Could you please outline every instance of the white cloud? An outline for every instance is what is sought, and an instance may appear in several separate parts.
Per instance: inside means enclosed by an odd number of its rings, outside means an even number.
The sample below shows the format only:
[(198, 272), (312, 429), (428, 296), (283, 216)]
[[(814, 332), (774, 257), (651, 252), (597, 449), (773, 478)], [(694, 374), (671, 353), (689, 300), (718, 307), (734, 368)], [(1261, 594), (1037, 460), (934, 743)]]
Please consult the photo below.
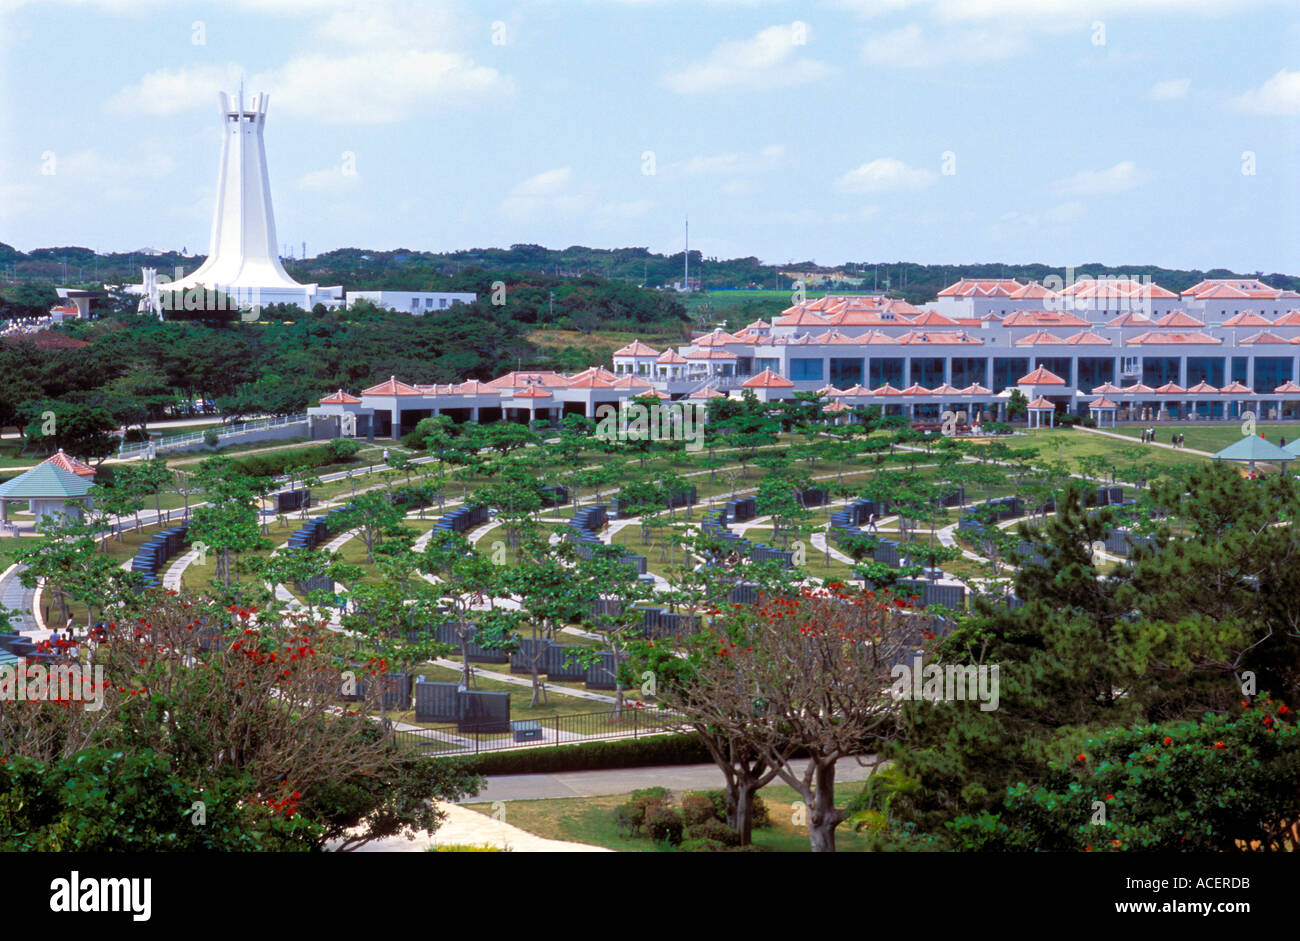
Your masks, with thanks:
[[(282, 68), (246, 77), (245, 90), (269, 93), (272, 107), (277, 107), (294, 116), (330, 123), (373, 124), (396, 122), (435, 107), (454, 108), (514, 94), (514, 80), (489, 67), (479, 65), (462, 53), (411, 49), (403, 51), (374, 51), (342, 56), (311, 54), (292, 58)], [(165, 69), (146, 74), (137, 84), (119, 90), (107, 102), (111, 111), (168, 116), (199, 107), (214, 107), (216, 92), (237, 87), (242, 73), (234, 63), (170, 71)]]
[(514, 186), (498, 207), (502, 215), (513, 222), (562, 219), (583, 219), (594, 227), (607, 227), (644, 216), (655, 206), (649, 198), (621, 202), (605, 199), (597, 187), (577, 180), (571, 168), (563, 167), (541, 172)]
[(1011, 31), (978, 29), (926, 33), (920, 26), (912, 24), (886, 33), (869, 37), (862, 46), (862, 57), (868, 64), (893, 67), (926, 68), (951, 64), (970, 64), (1001, 60), (1021, 52), (1027, 46), (1023, 37)]
[(587, 205), (586, 197), (572, 190), (573, 175), (571, 168), (565, 167), (544, 171), (516, 185), (500, 204), (502, 215), (515, 220), (524, 220), (556, 215), (571, 215), (580, 211)]
[(933, 184), (939, 178), (936, 173), (920, 168), (910, 167), (896, 158), (882, 157), (863, 164), (847, 172), (838, 179), (836, 185), (841, 190), (859, 194), (921, 189)]
[(780, 166), (785, 155), (785, 145), (773, 144), (754, 152), (737, 152), (715, 155), (697, 155), (686, 160), (667, 164), (661, 172), (666, 176), (676, 176), (689, 177), (709, 175), (728, 175), (749, 174), (768, 171)]
[(1185, 98), (1191, 83), (1189, 78), (1164, 80), (1157, 82), (1150, 87), (1146, 96), (1149, 100), (1160, 101), (1179, 100)]
[(717, 45), (703, 61), (666, 75), (662, 84), (681, 94), (710, 93), (728, 90), (750, 91), (792, 86), (818, 80), (831, 73), (830, 67), (821, 61), (799, 56), (798, 50), (807, 44), (812, 29), (800, 21), (787, 25), (775, 25), (762, 30), (750, 39), (724, 42)]
[(1232, 99), (1229, 105), (1232, 110), (1253, 114), (1271, 116), (1284, 116), (1300, 114), (1300, 71), (1289, 71), (1285, 67), (1255, 90), (1251, 89)]
[(1082, 171), (1072, 176), (1055, 182), (1054, 189), (1063, 195), (1089, 196), (1114, 194), (1131, 190), (1148, 182), (1149, 175), (1138, 169), (1134, 161), (1123, 161), (1110, 168), (1098, 171)]

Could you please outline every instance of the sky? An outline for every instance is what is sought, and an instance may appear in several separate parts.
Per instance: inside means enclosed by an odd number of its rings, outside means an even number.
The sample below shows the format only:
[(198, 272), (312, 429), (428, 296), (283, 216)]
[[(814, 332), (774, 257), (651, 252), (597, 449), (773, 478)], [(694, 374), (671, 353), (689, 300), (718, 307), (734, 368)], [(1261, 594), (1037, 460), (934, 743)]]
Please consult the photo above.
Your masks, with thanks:
[(220, 143), (217, 91), (268, 92), (267, 154), (279, 241), (297, 256), (343, 247), (444, 251), (526, 243), (680, 251), (687, 216), (692, 248), (712, 257), (757, 256), (766, 263), (906, 260), (944, 265), (981, 262), (1135, 265), (1300, 273), (1300, 4), (1287, 0), (289, 0), (0, 0), (0, 240), (22, 250), (67, 244), (120, 252), (149, 247), (207, 253)]

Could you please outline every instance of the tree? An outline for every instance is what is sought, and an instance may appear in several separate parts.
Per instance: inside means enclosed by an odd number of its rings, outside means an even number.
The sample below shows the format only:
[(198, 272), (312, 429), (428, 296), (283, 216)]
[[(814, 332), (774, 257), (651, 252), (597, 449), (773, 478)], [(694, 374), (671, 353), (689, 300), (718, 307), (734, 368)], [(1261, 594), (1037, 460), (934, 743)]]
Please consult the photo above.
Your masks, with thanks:
[(370, 490), (352, 498), (343, 512), (336, 515), (340, 525), (346, 529), (357, 529), (361, 535), (367, 550), (367, 561), (373, 564), (375, 560), (375, 549), (382, 541), (383, 535), (399, 525), (404, 517), (402, 509), (393, 505), (387, 494)]
[[(709, 648), (682, 692), (668, 686), (668, 703), (693, 721), (712, 726), (738, 738), (804, 798), (808, 813), (810, 844), (814, 852), (834, 852), (836, 827), (846, 816), (834, 803), (835, 768), (840, 757), (861, 755), (866, 748), (891, 740), (897, 733), (896, 708), (890, 694), (892, 667), (910, 647), (916, 626), (911, 616), (872, 594), (804, 590), (795, 598), (769, 603), (751, 613), (739, 612), (714, 628)], [(804, 772), (797, 772), (793, 762), (799, 753), (808, 756)]]

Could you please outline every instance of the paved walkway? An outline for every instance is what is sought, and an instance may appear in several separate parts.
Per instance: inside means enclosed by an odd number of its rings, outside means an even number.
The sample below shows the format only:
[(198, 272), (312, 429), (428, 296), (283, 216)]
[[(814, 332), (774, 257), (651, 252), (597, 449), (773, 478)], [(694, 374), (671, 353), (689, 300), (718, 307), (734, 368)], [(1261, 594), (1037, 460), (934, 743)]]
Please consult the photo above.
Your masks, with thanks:
[(355, 852), (424, 852), (431, 846), (455, 844), (489, 844), (512, 852), (613, 852), (605, 848), (585, 844), (545, 839), (490, 816), (452, 804), (439, 803), (439, 807), (446, 813), (446, 819), (433, 835), (421, 834), (413, 839), (401, 836), (376, 841), (359, 848)]
[[(689, 765), (644, 767), (542, 774), (499, 775), (489, 777), (487, 786), (477, 796), (465, 799), (462, 803), (581, 797), (628, 793), (634, 790), (660, 785), (676, 791), (721, 788), (724, 784), (721, 770), (714, 763)], [(846, 758), (839, 761), (836, 774), (837, 781), (861, 781), (868, 777), (873, 768), (858, 764), (857, 758)], [(795, 762), (796, 769), (802, 771), (804, 762)], [(875, 759), (867, 755), (863, 760), (869, 762)]]
[(9, 567), (0, 578), (0, 607), (18, 612), (13, 619), (14, 628), (21, 633), (30, 633), (39, 629), (34, 613), (36, 589), (23, 587), (19, 577), (25, 566), (15, 564)]
[[(1159, 442), (1143, 442), (1138, 438), (1120, 433), (1085, 427), (1078, 424), (1075, 430), (1122, 440), (1134, 445), (1161, 448), (1169, 450), (1209, 457), (1213, 456), (1212, 452), (1189, 448), (1177, 448), (1170, 444)], [(1170, 430), (1170, 434), (1174, 433)]]

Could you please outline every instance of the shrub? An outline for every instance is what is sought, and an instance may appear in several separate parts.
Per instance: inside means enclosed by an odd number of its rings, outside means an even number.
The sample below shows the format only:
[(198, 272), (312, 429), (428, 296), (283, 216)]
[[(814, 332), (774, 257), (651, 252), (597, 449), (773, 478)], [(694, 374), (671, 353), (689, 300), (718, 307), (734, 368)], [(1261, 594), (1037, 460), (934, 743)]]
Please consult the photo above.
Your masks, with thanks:
[(449, 853), (457, 852), (474, 853), (485, 853), (508, 852), (508, 849), (483, 842), (482, 844), (444, 844), (427, 847), (426, 852)]
[[(772, 826), (768, 807), (762, 797), (756, 794), (751, 800), (752, 812), (752, 819), (751, 824), (754, 829), (760, 829)], [(713, 804), (715, 819), (725, 824), (727, 807), (725, 791), (721, 789), (712, 789), (700, 793)]]
[(715, 806), (711, 799), (701, 794), (690, 794), (681, 799), (681, 811), (684, 823), (688, 827), (693, 827), (707, 821), (717, 821)]
[(709, 819), (689, 828), (686, 835), (692, 840), (704, 840), (718, 843), (728, 847), (740, 845), (740, 836), (724, 823), (710, 817)]
[(218, 432), (214, 429), (210, 428), (203, 433), (203, 442), (209, 447), (214, 448), (218, 445), (219, 437)]
[(727, 850), (727, 846), (714, 840), (706, 839), (688, 839), (680, 844), (678, 848), (680, 852), (723, 852)]
[(345, 461), (355, 456), (360, 450), (360, 444), (354, 440), (346, 438), (333, 438), (325, 446), (334, 462)]
[(684, 827), (681, 816), (676, 810), (661, 804), (657, 804), (647, 810), (644, 825), (644, 829), (654, 841), (675, 846), (681, 843)]
[[(712, 761), (707, 748), (695, 733), (659, 735), (636, 739), (620, 739), (559, 746), (552, 745), (485, 754), (469, 759), (475, 773), (486, 775), (529, 773), (552, 773), (584, 770), (706, 763)], [(461, 759), (439, 758), (433, 760), (448, 761)]]
[(644, 823), (645, 807), (626, 802), (614, 808), (613, 817), (619, 835), (625, 838), (631, 838), (639, 835), (641, 827)]

